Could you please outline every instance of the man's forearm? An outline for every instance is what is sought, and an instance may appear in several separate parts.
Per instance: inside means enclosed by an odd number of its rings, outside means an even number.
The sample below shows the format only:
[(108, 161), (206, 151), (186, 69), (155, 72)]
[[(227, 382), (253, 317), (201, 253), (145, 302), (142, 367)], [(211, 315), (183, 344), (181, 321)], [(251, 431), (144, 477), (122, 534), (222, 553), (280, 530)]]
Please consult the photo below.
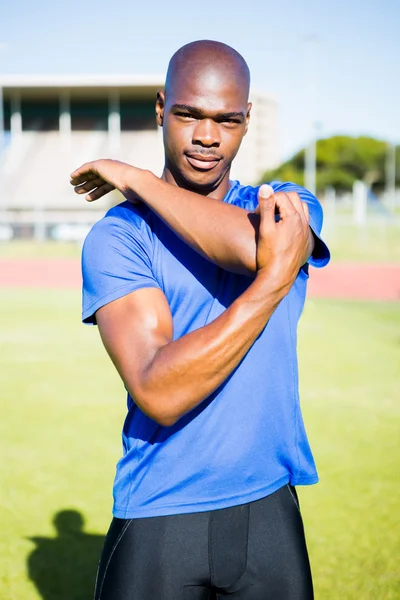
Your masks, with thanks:
[(291, 281), (283, 282), (281, 277), (269, 272), (268, 277), (257, 276), (245, 292), (215, 320), (209, 324), (161, 347), (140, 376), (140, 382), (136, 377), (131, 386), (129, 381), (125, 380), (125, 384), (144, 412), (162, 424), (168, 426), (172, 425), (181, 417), (194, 408), (221, 385), (243, 358), (263, 329), (280, 301), (290, 288)]
[(230, 271), (253, 276), (256, 272), (256, 234), (259, 221), (259, 217), (243, 209), (209, 197), (203, 196), (172, 185), (157, 177), (149, 171), (142, 171), (138, 174), (133, 171), (127, 173), (127, 180), (126, 185), (135, 191), (152, 210), (182, 239), (202, 255), (219, 266)]

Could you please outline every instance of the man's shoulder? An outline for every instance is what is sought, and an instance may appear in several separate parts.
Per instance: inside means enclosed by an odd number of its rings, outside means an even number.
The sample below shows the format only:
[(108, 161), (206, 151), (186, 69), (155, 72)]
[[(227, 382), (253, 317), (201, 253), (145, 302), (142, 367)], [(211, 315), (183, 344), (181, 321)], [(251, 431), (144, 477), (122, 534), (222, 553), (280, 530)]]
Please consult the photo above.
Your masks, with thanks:
[(143, 204), (133, 204), (128, 201), (125, 201), (109, 209), (105, 215), (93, 225), (86, 238), (83, 247), (83, 257), (96, 253), (100, 248), (104, 249), (117, 247), (125, 253), (126, 249), (130, 248), (132, 250), (134, 246), (150, 249), (152, 245), (152, 238), (151, 217), (149, 209)]
[(94, 224), (87, 237), (101, 235), (107, 237), (112, 237), (117, 233), (126, 233), (126, 235), (140, 236), (147, 233), (147, 230), (151, 229), (150, 224), (150, 210), (143, 204), (133, 204), (129, 201), (125, 201), (109, 209), (103, 217)]
[(132, 227), (141, 229), (144, 224), (148, 224), (149, 218), (151, 211), (145, 204), (141, 203), (134, 204), (128, 201), (125, 201), (110, 208), (104, 216), (102, 220), (110, 221), (114, 219), (117, 219)]

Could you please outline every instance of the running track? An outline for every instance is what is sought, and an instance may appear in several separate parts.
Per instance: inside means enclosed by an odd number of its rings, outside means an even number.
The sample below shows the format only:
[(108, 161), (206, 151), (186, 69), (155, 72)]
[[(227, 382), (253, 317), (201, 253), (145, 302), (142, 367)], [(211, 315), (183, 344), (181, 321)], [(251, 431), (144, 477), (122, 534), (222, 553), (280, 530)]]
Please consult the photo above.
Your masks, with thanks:
[[(333, 263), (322, 269), (310, 269), (310, 275), (308, 291), (308, 297), (320, 297), (340, 299), (356, 299), (400, 301), (400, 264), (391, 264)], [(0, 259), (0, 287), (35, 288), (74, 289), (80, 288), (81, 284), (80, 265), (79, 260), (73, 259)]]

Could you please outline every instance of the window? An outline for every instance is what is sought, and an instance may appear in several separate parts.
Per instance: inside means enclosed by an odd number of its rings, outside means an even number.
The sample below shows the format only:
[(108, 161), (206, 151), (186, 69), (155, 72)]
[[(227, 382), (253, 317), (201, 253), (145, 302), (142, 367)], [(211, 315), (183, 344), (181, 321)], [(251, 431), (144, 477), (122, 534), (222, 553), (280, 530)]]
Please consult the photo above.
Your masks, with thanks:
[(153, 130), (157, 128), (155, 113), (155, 100), (137, 100), (133, 99), (131, 100), (123, 100), (120, 102), (121, 128), (124, 131), (147, 130)]
[(71, 129), (77, 131), (107, 131), (108, 127), (108, 116), (109, 108), (107, 99), (95, 100), (77, 100), (71, 99), (70, 111), (71, 113)]
[(21, 106), (22, 128), (25, 131), (56, 131), (59, 127), (59, 104), (58, 99), (42, 100), (27, 100), (21, 99)]

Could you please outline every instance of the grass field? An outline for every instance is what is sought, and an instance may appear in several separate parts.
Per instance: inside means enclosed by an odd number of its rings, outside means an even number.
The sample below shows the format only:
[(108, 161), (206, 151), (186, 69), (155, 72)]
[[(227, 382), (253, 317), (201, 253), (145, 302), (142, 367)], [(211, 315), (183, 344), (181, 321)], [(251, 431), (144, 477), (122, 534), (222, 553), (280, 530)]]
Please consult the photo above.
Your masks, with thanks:
[[(120, 429), (125, 410), (123, 387), (102, 349), (96, 329), (80, 325), (80, 292), (2, 290), (0, 300), (0, 375), (1, 403), (0, 440), (2, 457), (1, 484), (0, 599), (5, 600), (90, 600), (99, 551), (110, 519), (112, 482), (115, 463), (120, 453)], [(398, 304), (308, 301), (299, 332), (300, 369), (303, 410), (321, 479), (317, 486), (299, 489), (315, 582), (316, 600), (394, 600), (400, 598), (399, 547), (399, 383), (400, 310)]]
[(326, 240), (330, 249), (333, 260), (347, 262), (400, 262), (400, 225), (389, 225), (385, 222), (379, 221), (375, 223), (371, 223), (364, 228), (360, 228), (350, 223), (334, 224), (327, 219), (326, 226), (324, 227), (323, 236)]

